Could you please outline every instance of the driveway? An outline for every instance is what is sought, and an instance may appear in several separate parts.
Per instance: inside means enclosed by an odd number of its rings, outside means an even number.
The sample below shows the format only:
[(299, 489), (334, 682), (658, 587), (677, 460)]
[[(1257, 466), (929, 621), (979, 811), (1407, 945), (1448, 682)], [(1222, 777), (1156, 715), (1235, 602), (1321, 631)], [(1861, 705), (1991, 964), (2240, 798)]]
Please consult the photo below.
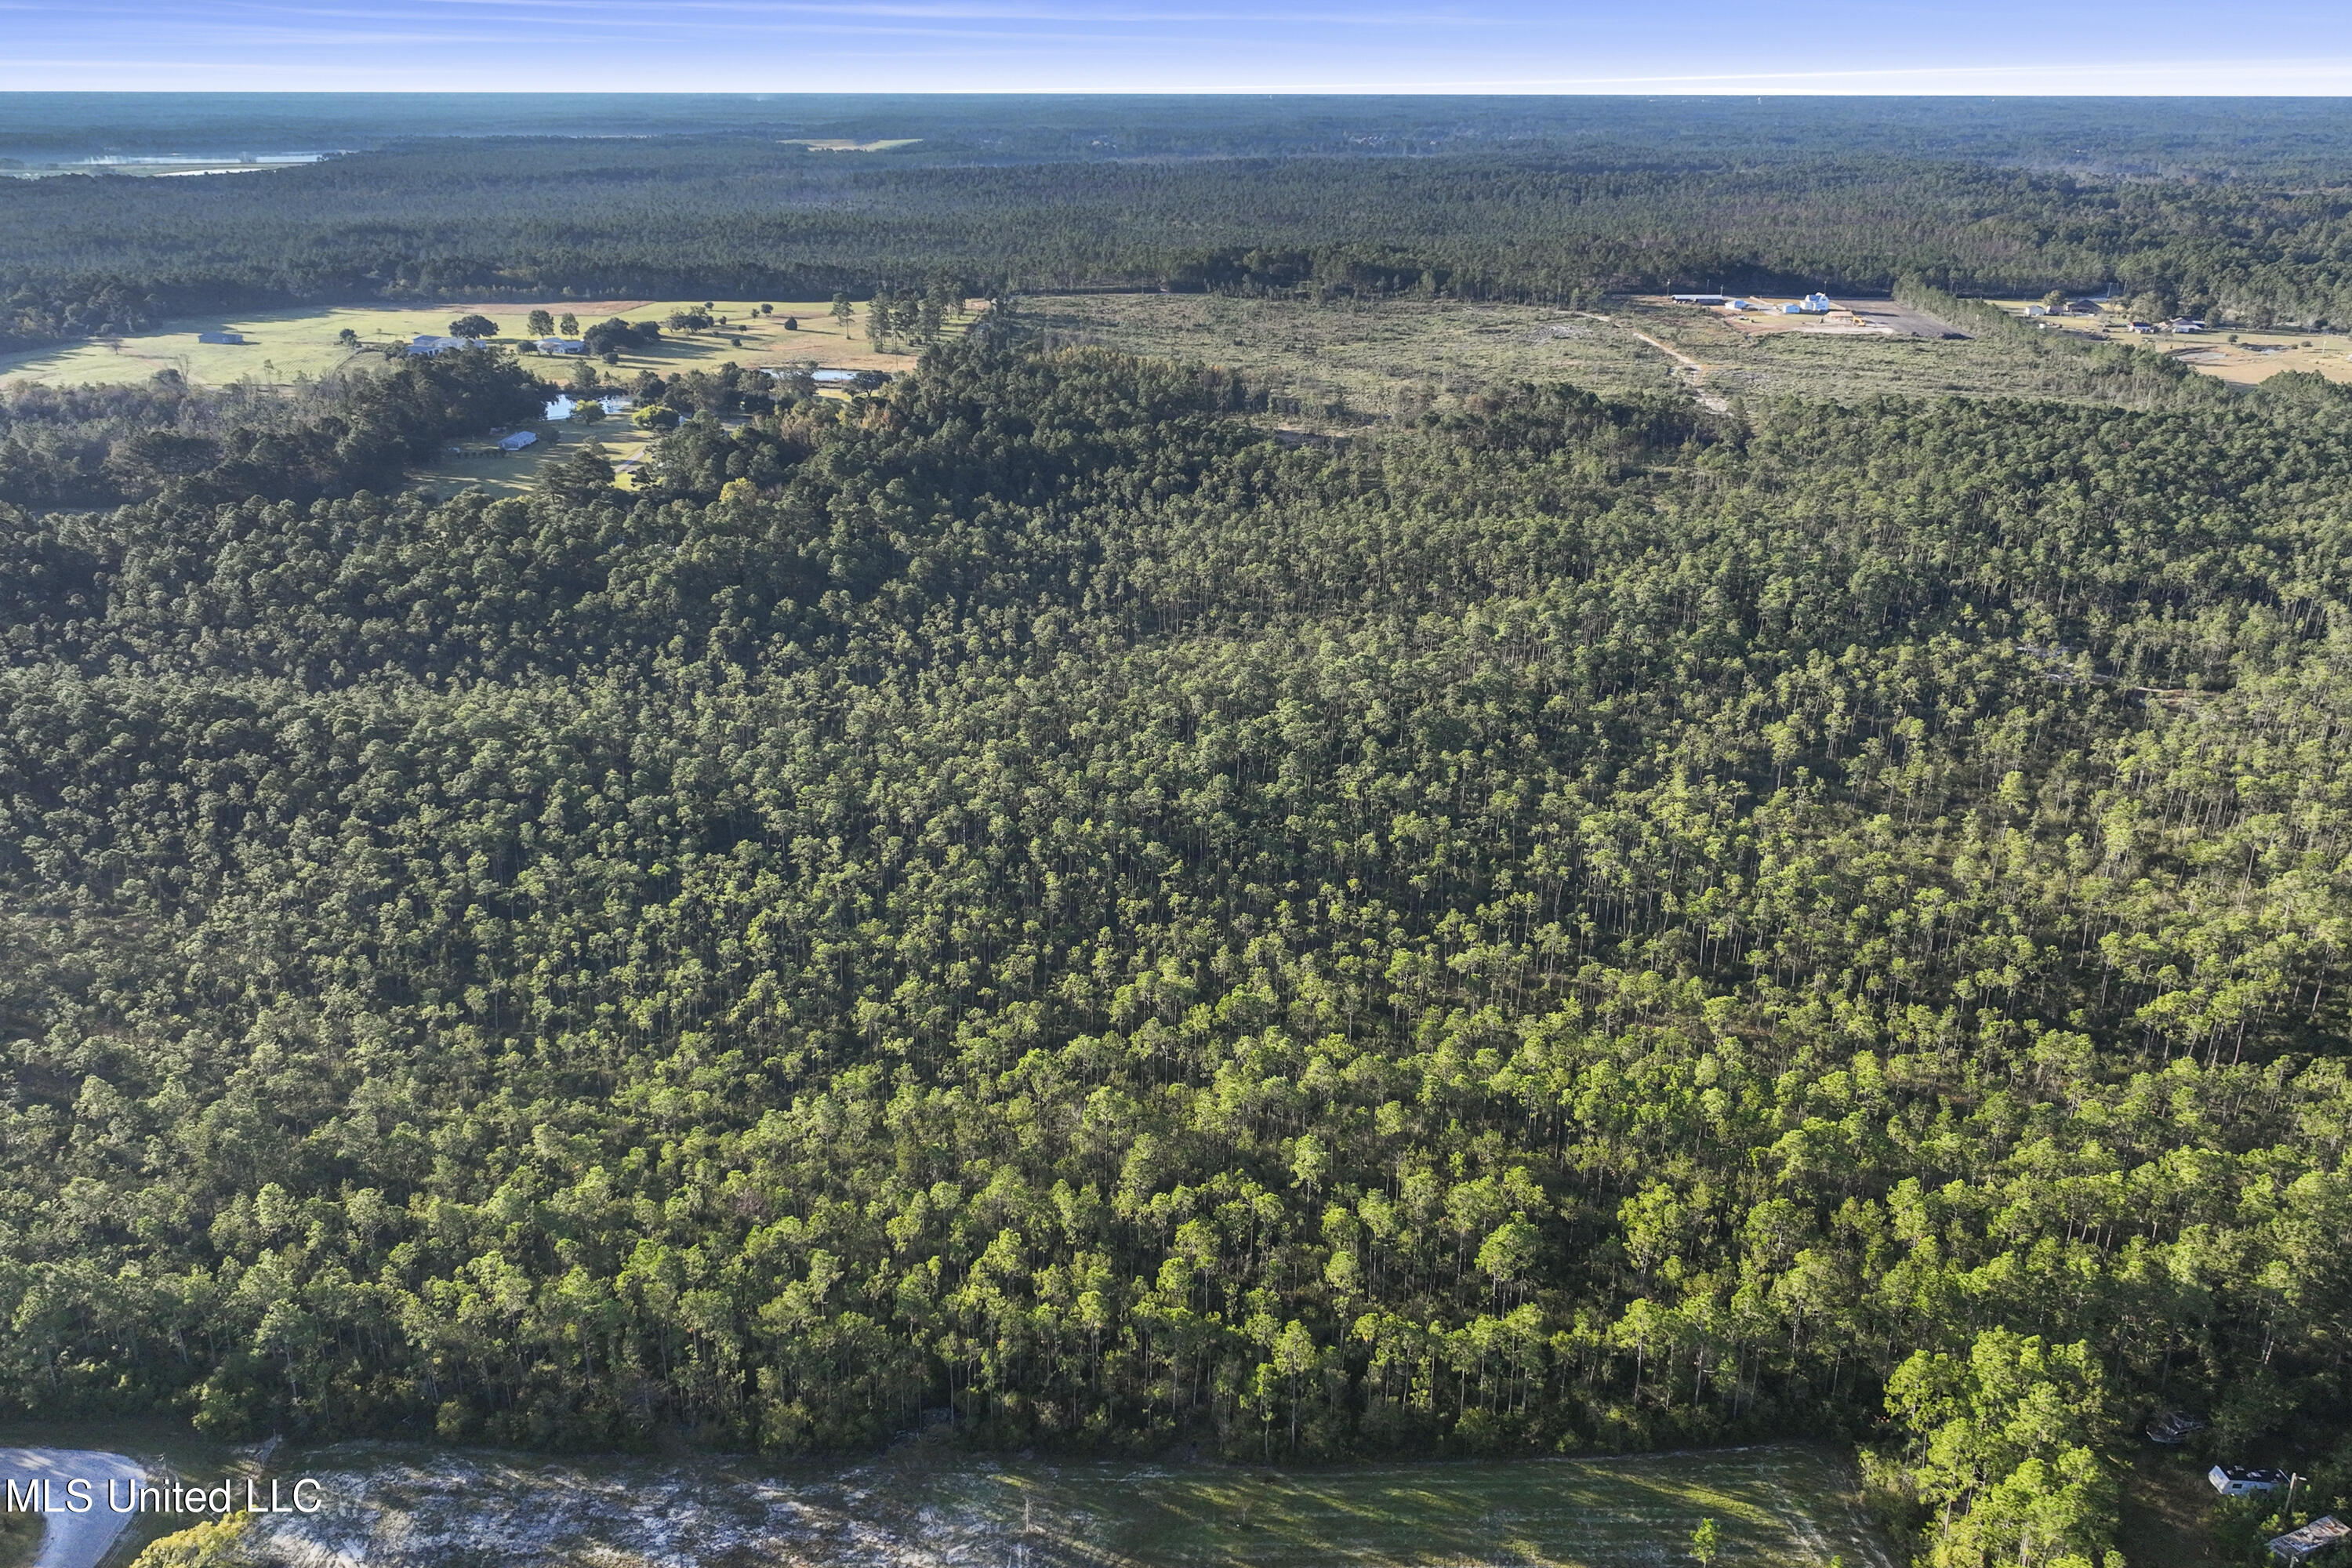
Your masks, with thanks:
[[(105, 1452), (38, 1448), (0, 1448), (0, 1482), (50, 1482), (47, 1494), (58, 1510), (46, 1515), (44, 1535), (32, 1568), (96, 1568), (133, 1515), (112, 1511), (107, 1505), (107, 1484), (113, 1482), (120, 1500), (123, 1482), (138, 1483), (146, 1479), (143, 1468), (123, 1456)], [(75, 1479), (87, 1480), (93, 1506), (84, 1514), (67, 1511), (68, 1484)]]

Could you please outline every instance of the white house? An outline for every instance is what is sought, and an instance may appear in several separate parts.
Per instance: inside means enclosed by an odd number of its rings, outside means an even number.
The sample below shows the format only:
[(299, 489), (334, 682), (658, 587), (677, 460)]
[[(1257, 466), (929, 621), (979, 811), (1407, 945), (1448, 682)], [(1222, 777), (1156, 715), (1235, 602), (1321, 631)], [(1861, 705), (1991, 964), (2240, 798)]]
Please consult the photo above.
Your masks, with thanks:
[(528, 431), (517, 431), (501, 438), (498, 445), (501, 450), (511, 452), (521, 450), (536, 443), (538, 438), (535, 433)]
[(586, 353), (584, 341), (553, 337), (547, 337), (536, 341), (535, 347), (540, 353), (546, 355), (578, 355)]
[(2224, 1497), (2238, 1497), (2255, 1492), (2272, 1490), (2287, 1485), (2288, 1472), (2273, 1468), (2247, 1468), (2216, 1464), (2209, 1472), (2208, 1480)]
[(421, 334), (413, 338), (406, 351), (411, 354), (428, 356), (455, 352), (460, 352), (477, 346), (473, 340), (444, 335)]

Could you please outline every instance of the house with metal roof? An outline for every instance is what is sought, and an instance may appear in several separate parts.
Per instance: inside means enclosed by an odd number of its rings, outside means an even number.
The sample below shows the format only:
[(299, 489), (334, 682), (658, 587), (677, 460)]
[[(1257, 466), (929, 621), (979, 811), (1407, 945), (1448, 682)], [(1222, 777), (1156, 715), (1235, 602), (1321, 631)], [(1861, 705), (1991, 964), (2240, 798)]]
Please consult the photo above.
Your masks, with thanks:
[(2226, 1497), (2241, 1497), (2253, 1492), (2273, 1490), (2286, 1485), (2289, 1479), (2287, 1471), (2273, 1468), (2248, 1468), (2217, 1464), (2208, 1472), (2208, 1480), (2218, 1492)]

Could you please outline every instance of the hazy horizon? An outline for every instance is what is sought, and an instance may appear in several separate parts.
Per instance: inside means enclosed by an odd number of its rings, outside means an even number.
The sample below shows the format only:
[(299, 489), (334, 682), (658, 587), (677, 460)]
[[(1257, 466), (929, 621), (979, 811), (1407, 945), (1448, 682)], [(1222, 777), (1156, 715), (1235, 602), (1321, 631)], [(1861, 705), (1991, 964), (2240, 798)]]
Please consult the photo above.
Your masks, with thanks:
[(402, 6), (323, 8), (266, 4), (166, 6), (149, 0), (105, 0), (73, 7), (4, 0), (10, 47), (0, 59), (0, 91), (74, 90), (1079, 92), (1975, 94), (2095, 95), (2339, 95), (2352, 89), (2352, 58), (2334, 42), (2338, 14), (2305, 0), (2252, 0), (2217, 28), (2210, 8), (2101, 1), (2064, 15), (2008, 0), (1967, 8), (1832, 3), (1799, 8), (1711, 0), (1674, 11), (1480, 0), (1435, 10), (1383, 0), (1341, 7), (1307, 0), (1261, 7), (1131, 4), (1112, 7), (1058, 0), (945, 0), (764, 5), (704, 0), (651, 9), (589, 0), (552, 9), (533, 0), (413, 0)]

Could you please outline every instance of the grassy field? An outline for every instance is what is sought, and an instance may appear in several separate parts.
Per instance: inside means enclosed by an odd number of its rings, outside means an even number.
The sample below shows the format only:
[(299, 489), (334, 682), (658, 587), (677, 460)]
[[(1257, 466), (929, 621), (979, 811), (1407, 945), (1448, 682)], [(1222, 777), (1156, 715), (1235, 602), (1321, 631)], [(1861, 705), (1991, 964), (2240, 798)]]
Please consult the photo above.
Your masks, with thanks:
[[(470, 488), (504, 495), (522, 494), (535, 487), (540, 470), (548, 462), (570, 457), (591, 438), (600, 441), (617, 466), (640, 458), (657, 434), (636, 429), (625, 414), (607, 418), (590, 427), (565, 421), (537, 421), (520, 426), (541, 435), (539, 444), (517, 453), (491, 456), (474, 452), (445, 454), (434, 462), (410, 470), (410, 478), (418, 487), (437, 495), (450, 495)], [(624, 471), (621, 487), (632, 488)]]
[(1028, 1545), (1033, 1562), (1151, 1568), (1300, 1568), (1307, 1564), (1398, 1568), (1495, 1563), (1579, 1568), (1624, 1568), (1686, 1559), (1688, 1538), (1703, 1518), (1715, 1518), (1724, 1535), (1726, 1563), (1822, 1568), (1840, 1558), (1853, 1568), (1885, 1568), (1892, 1559), (1861, 1512), (1853, 1475), (1838, 1457), (1811, 1447), (1779, 1446), (1667, 1456), (1491, 1463), (1415, 1463), (1302, 1472), (1215, 1468), (1024, 1468), (952, 1482), (933, 1504), (938, 1518), (976, 1508), (994, 1516), (1011, 1544)]
[(2205, 1478), (2206, 1464), (2180, 1451), (2150, 1447), (2138, 1451), (2130, 1468), (2122, 1471), (2124, 1500), (2119, 1544), (2132, 1568), (2227, 1568), (2231, 1559), (2218, 1545), (2209, 1526), (2216, 1498)]
[(1318, 303), (1202, 295), (1100, 294), (1033, 297), (1020, 302), (1020, 318), (1054, 342), (1095, 343), (1233, 369), (1275, 394), (1280, 412), (1307, 424), (1414, 414), (1441, 399), (1504, 382), (1565, 382), (1617, 394), (1694, 385), (1711, 399), (1781, 395), (1852, 399), (1882, 394), (1998, 396), (2036, 393), (2038, 374), (2011, 345), (1994, 342), (1895, 336), (1866, 331), (1744, 330), (1710, 310), (1645, 299), (1616, 299), (1593, 310), (1442, 300)]
[(1520, 1568), (1644, 1568), (1687, 1561), (1687, 1541), (1703, 1518), (1718, 1521), (1727, 1568), (1769, 1563), (1778, 1568), (1893, 1568), (1894, 1557), (1861, 1512), (1852, 1468), (1832, 1450), (1790, 1445), (1649, 1457), (1493, 1462), (1421, 1462), (1297, 1470), (1192, 1463), (1149, 1465), (989, 1460), (919, 1441), (864, 1464), (766, 1465), (725, 1458), (551, 1459), (521, 1455), (362, 1444), (276, 1457), (274, 1473), (316, 1476), (328, 1507), (318, 1516), (272, 1518), (262, 1526), (264, 1561), (359, 1560), (383, 1568), (494, 1561), (516, 1568), (634, 1568), (685, 1561), (742, 1568), (790, 1563), (799, 1568), (1452, 1568), (1496, 1563)]
[[(349, 328), (367, 345), (446, 332), (452, 319), (478, 311), (498, 324), (506, 342), (521, 338), (530, 310), (542, 307), (555, 316), (574, 313), (583, 325), (614, 317), (656, 321), (700, 300), (556, 300), (446, 303), (406, 309), (335, 306), (165, 323), (152, 333), (61, 345), (0, 357), (0, 381), (32, 380), (73, 384), (143, 381), (163, 368), (177, 368), (194, 384), (223, 384), (247, 378), (271, 384), (322, 375), (351, 363), (356, 355), (338, 336)], [(829, 302), (774, 300), (772, 315), (756, 315), (757, 301), (715, 301), (714, 314), (730, 322), (727, 328), (665, 339), (656, 351), (625, 355), (618, 375), (651, 367), (664, 374), (696, 365), (713, 367), (727, 361), (760, 365), (814, 361), (827, 367), (898, 370), (912, 366), (913, 355), (876, 353), (865, 335), (865, 305), (847, 324), (832, 319)], [(239, 332), (251, 341), (242, 345), (200, 344), (197, 334), (217, 329)], [(568, 374), (567, 362), (549, 360), (541, 368), (558, 380)], [(797, 318), (798, 331), (783, 330), (786, 317)]]

